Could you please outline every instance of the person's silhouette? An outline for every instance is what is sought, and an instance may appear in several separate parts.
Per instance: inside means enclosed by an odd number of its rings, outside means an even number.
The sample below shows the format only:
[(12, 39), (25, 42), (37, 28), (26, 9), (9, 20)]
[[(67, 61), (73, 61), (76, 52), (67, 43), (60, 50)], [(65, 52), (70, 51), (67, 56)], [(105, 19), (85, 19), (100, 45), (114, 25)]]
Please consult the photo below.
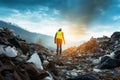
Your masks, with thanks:
[(54, 38), (54, 42), (57, 46), (56, 53), (57, 51), (57, 55), (62, 53), (62, 41), (63, 43), (63, 40), (65, 45), (64, 33), (63, 34), (61, 27), (56, 33)]

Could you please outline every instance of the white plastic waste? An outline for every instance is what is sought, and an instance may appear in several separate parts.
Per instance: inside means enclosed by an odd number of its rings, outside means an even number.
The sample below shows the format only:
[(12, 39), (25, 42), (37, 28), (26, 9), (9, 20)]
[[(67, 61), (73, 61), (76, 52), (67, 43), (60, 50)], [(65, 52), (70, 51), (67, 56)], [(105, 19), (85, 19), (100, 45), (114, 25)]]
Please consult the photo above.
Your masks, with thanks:
[(51, 74), (47, 71), (46, 72), (50, 75), (46, 77), (42, 80), (54, 80)]
[(42, 80), (54, 80), (50, 77), (46, 77)]
[(100, 60), (99, 59), (95, 59), (91, 62), (95, 65), (96, 65), (100, 63)]
[(94, 68), (93, 71), (96, 72), (103, 72), (99, 69)]
[(47, 60), (44, 60), (43, 63), (43, 65), (47, 66), (49, 63)]
[(37, 53), (33, 53), (33, 55), (31, 57), (27, 62), (33, 62), (35, 64), (37, 68), (43, 70), (43, 67), (40, 59)]
[(15, 51), (15, 47), (11, 47), (9, 45), (6, 49), (5, 47), (5, 52), (6, 50), (5, 55), (11, 57), (16, 57), (18, 52), (17, 51), (16, 49)]
[[(113, 51), (112, 53), (105, 55), (104, 56), (107, 56), (111, 58), (114, 58), (115, 55)], [(101, 56), (100, 58), (99, 56), (99, 61), (101, 61), (101, 59), (103, 56)]]
[(4, 47), (3, 49), (4, 45), (0, 45), (0, 54), (4, 54), (5, 52)]
[(9, 57), (16, 57), (18, 52), (15, 48), (16, 47), (7, 46), (6, 48), (6, 45), (0, 45), (0, 54), (3, 54)]
[(74, 77), (77, 77), (78, 75), (78, 73), (74, 71), (68, 71), (67, 70), (66, 75)]
[(111, 54), (110, 52), (110, 57), (113, 58), (114, 58), (115, 55), (113, 51)]
[(78, 76), (77, 72), (71, 71), (70, 73), (72, 77), (77, 77)]

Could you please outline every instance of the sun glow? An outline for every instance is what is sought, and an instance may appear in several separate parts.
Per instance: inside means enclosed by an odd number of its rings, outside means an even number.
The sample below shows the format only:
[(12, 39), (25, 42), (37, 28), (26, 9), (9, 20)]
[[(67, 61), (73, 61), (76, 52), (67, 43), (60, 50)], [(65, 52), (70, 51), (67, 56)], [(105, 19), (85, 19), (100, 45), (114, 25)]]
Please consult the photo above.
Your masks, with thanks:
[(85, 38), (86, 36), (86, 31), (87, 31), (85, 27), (79, 26), (75, 25), (77, 26), (73, 26), (72, 23), (70, 26), (66, 28), (64, 33), (65, 33), (66, 40), (69, 42), (77, 42)]

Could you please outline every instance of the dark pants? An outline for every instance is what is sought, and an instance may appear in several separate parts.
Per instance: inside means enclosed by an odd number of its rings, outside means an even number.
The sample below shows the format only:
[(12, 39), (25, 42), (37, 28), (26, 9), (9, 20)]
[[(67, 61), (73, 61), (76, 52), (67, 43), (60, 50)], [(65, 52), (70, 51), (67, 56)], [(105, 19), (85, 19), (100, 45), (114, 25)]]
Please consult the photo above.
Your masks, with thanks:
[(57, 48), (56, 52), (58, 53), (56, 54), (61, 54), (62, 52), (62, 39), (56, 39)]

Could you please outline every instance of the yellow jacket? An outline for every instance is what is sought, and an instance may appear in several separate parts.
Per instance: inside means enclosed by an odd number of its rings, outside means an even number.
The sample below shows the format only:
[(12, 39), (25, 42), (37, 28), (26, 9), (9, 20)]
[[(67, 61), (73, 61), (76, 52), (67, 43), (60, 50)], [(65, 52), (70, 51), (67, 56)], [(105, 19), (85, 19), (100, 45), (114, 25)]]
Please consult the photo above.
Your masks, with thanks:
[(62, 31), (58, 31), (56, 34), (56, 39), (63, 39), (63, 32)]

